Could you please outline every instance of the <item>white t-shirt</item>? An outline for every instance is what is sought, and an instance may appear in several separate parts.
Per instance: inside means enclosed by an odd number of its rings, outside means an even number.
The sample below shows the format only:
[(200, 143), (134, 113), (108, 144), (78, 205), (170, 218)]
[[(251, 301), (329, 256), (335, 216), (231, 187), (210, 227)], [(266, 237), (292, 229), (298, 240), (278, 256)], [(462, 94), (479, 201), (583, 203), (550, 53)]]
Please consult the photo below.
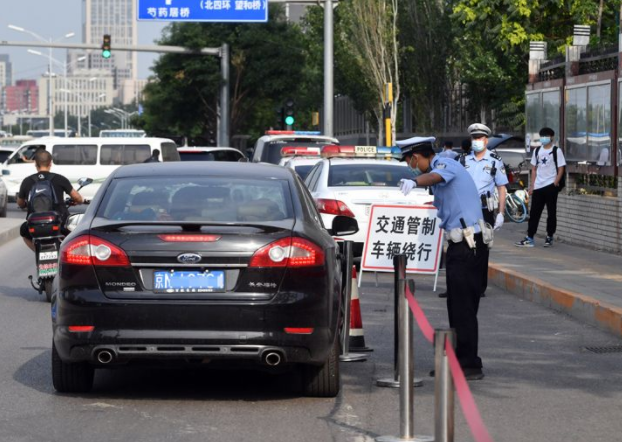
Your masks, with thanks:
[[(534, 149), (532, 157), (531, 164), (537, 168), (536, 177), (534, 188), (536, 190), (553, 184), (557, 175), (557, 170), (555, 164), (553, 153), (553, 147), (547, 149), (543, 147)], [(566, 162), (562, 151), (559, 147), (557, 150), (557, 166), (559, 167), (566, 166)], [(538, 152), (538, 157), (536, 160), (536, 152)]]

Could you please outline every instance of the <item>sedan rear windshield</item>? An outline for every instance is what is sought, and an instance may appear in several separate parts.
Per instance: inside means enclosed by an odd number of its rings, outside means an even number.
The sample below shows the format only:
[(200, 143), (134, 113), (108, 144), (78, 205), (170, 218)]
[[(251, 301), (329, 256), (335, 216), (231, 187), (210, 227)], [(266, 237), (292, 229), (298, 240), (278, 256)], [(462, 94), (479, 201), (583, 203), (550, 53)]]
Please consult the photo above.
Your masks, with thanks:
[(278, 165), (282, 157), (281, 152), (282, 148), (287, 146), (298, 147), (321, 147), (332, 143), (328, 141), (321, 141), (319, 140), (315, 141), (311, 140), (307, 141), (299, 141), (277, 140), (265, 144), (260, 161)]
[(376, 164), (348, 164), (332, 165), (329, 170), (328, 187), (362, 186), (378, 186), (395, 187), (401, 179), (414, 179), (414, 173), (407, 167), (389, 163), (380, 163)]
[(181, 158), (181, 161), (220, 161), (237, 162), (243, 156), (239, 153), (234, 151), (223, 150), (205, 151), (198, 150), (196, 151), (180, 151), (179, 154)]
[(103, 202), (98, 211), (97, 217), (113, 220), (144, 221), (184, 221), (207, 222), (262, 222), (277, 221), (294, 218), (288, 183), (283, 180), (262, 180), (215, 177), (140, 177), (119, 179), (113, 181), (107, 191)]

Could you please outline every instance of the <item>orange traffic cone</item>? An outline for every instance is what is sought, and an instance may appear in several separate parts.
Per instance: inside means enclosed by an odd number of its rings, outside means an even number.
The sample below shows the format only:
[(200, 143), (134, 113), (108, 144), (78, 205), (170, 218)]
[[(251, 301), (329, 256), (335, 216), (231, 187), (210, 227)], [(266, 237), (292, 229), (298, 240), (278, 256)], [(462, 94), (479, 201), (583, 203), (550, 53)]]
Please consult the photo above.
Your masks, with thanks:
[(352, 272), (352, 277), (353, 281), (352, 284), (351, 305), (350, 320), (349, 343), (349, 350), (356, 352), (370, 352), (374, 350), (366, 346), (365, 343), (364, 333), (358, 289), (356, 267), (353, 265)]

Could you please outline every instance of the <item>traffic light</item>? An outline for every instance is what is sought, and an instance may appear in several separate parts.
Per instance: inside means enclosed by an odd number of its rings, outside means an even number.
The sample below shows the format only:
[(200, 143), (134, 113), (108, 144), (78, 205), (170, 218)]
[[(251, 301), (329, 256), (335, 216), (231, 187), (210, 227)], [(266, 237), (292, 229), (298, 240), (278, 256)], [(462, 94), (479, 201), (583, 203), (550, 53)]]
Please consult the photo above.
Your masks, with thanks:
[(106, 59), (110, 58), (111, 56), (111, 37), (108, 33), (103, 36), (102, 51), (102, 57)]
[(293, 99), (290, 98), (285, 101), (285, 115), (284, 122), (286, 126), (293, 126), (295, 122), (295, 115), (294, 117), (295, 112), (294, 109), (295, 103)]
[(278, 107), (274, 109), (276, 114), (276, 120), (275, 118), (276, 123), (274, 128), (277, 130), (283, 130), (285, 127), (284, 118), (285, 120), (285, 111), (284, 107)]

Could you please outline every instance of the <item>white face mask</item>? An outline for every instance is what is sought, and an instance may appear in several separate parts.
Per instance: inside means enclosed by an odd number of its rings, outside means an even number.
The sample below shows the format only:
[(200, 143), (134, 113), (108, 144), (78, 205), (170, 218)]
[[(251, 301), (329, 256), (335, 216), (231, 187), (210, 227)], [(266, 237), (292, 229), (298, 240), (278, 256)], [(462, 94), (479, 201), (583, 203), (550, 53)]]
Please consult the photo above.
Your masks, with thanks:
[(415, 176), (416, 177), (424, 173), (424, 172), (419, 169), (418, 166), (418, 159), (414, 169), (412, 166), (412, 160), (416, 158), (413, 155), (409, 163), (409, 168), (414, 172)]
[(485, 148), (485, 143), (483, 139), (474, 139), (476, 140), (472, 140), (472, 150), (476, 152), (480, 152), (484, 150)]

